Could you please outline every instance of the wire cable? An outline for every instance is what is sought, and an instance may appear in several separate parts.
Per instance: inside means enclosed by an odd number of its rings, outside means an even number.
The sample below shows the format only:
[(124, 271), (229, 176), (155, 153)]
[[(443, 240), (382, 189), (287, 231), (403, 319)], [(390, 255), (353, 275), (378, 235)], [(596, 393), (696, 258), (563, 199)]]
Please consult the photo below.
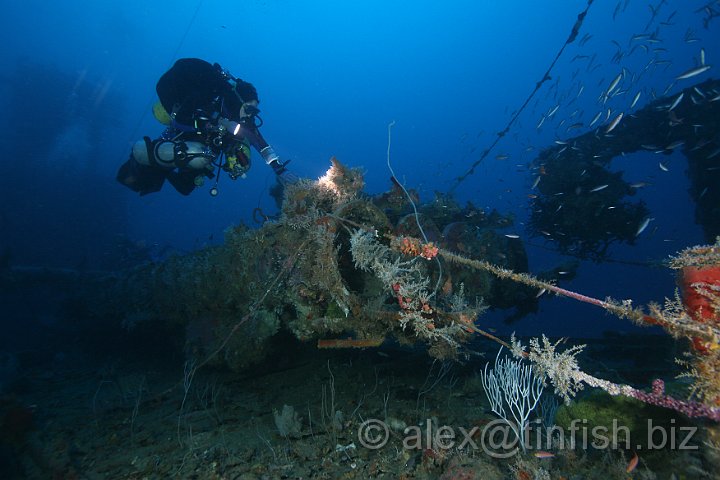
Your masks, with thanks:
[[(191, 29), (194, 24), (200, 9), (205, 0), (199, 0), (195, 10), (171, 58), (171, 60), (166, 70), (172, 66), (176, 59), (179, 52), (184, 44), (187, 37)], [(132, 144), (133, 139), (137, 138), (137, 134), (140, 129), (140, 127), (148, 112), (150, 111), (155, 100), (155, 96), (150, 96), (141, 113), (132, 131), (131, 138), (128, 143)]]
[(588, 0), (587, 6), (577, 17), (576, 21), (568, 38), (558, 52), (543, 76), (541, 80), (536, 83), (535, 87), (519, 109), (515, 113), (502, 131), (497, 133), (497, 138), (492, 142), (488, 148), (484, 150), (479, 159), (475, 161), (465, 173), (455, 179), (455, 184), (449, 189), (449, 193), (453, 193), (458, 186), (468, 177), (474, 174), (476, 168), (490, 153), (498, 143), (509, 131), (512, 126), (545, 82), (551, 79), (550, 73), (567, 46), (575, 40), (577, 36), (590, 7), (595, 0)]

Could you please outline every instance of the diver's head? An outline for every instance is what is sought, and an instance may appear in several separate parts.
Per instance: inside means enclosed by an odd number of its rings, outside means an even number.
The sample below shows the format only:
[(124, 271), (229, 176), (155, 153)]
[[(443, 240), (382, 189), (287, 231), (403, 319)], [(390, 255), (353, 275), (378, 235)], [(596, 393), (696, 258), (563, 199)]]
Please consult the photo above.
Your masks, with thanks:
[(258, 125), (261, 121), (257, 116), (260, 111), (258, 108), (259, 101), (256, 89), (252, 84), (239, 79), (235, 79), (235, 85), (234, 89), (235, 93), (241, 102), (241, 107), (239, 113), (239, 122)]
[(256, 116), (260, 111), (258, 107), (258, 100), (252, 100), (243, 103), (240, 109), (239, 115), (241, 119), (246, 119), (251, 118)]
[(254, 101), (256, 106), (259, 101), (257, 91), (253, 85), (236, 77), (234, 90), (237, 95), (243, 103)]

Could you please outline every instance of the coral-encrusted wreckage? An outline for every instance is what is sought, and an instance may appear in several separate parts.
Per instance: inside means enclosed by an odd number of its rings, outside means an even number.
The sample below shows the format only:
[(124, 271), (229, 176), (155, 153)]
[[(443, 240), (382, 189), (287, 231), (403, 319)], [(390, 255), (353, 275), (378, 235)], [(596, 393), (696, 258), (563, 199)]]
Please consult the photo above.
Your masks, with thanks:
[[(688, 248), (670, 261), (669, 267), (679, 270), (680, 293), (660, 304), (637, 308), (629, 300), (595, 299), (556, 286), (557, 274), (529, 275), (527, 258), (521, 238), (501, 232), (512, 225), (512, 218), (468, 204), (461, 206), (452, 197), (438, 193), (432, 201), (420, 204), (417, 194), (394, 181), (391, 191), (373, 197), (364, 193), (363, 174), (334, 160), (326, 175), (317, 181), (301, 180), (285, 188), (280, 215), (256, 229), (238, 225), (227, 230), (224, 244), (110, 275), (95, 275), (15, 269), (0, 273), (1, 283), (22, 284), (23, 278), (72, 279), (78, 300), (75, 314), (88, 322), (134, 329), (166, 327), (168, 341), (183, 347), (193, 370), (209, 364), (239, 370), (263, 361), (270, 348), (272, 338), (282, 331), (320, 348), (359, 348), (377, 346), (390, 338), (404, 345), (424, 344), (435, 359), (457, 358), (469, 353), (468, 340), (479, 334), (509, 348), (515, 355), (528, 358), (558, 395), (569, 401), (585, 385), (720, 422), (720, 236), (713, 245)], [(614, 225), (603, 221), (602, 212), (633, 191), (615, 174), (608, 173), (595, 185), (611, 159), (625, 151), (658, 147), (657, 153), (666, 153), (681, 147), (690, 160), (690, 172), (700, 220), (707, 234), (717, 232), (717, 224), (703, 212), (716, 210), (719, 204), (705, 205), (703, 198), (717, 198), (717, 188), (710, 193), (703, 182), (719, 174), (712, 161), (719, 153), (717, 100), (699, 100), (696, 108), (668, 110), (665, 99), (651, 103), (609, 134), (590, 133), (542, 151), (536, 162), (539, 173), (531, 229), (558, 241), (559, 250), (600, 260), (611, 241), (630, 241), (648, 224), (644, 205), (629, 205)], [(504, 341), (483, 330), (478, 318), (485, 308), (515, 308), (514, 319), (534, 310), (543, 291), (595, 305), (640, 325), (659, 326), (686, 345), (683, 362), (692, 381), (689, 399), (678, 399), (666, 394), (662, 380), (654, 380), (650, 392), (627, 385), (612, 383), (583, 372), (574, 358), (582, 346), (562, 348), (544, 337), (531, 339), (526, 347), (516, 340)], [(718, 92), (720, 84), (713, 82), (693, 91)], [(577, 222), (595, 211), (589, 227)], [(583, 177), (592, 168), (593, 183)], [(566, 212), (558, 217), (557, 200)]]
[[(717, 99), (720, 88), (720, 81), (710, 80), (686, 89), (671, 98), (658, 98), (638, 111), (624, 116), (620, 124), (609, 133), (602, 127), (543, 149), (534, 161), (535, 173), (529, 230), (535, 235), (552, 241), (562, 252), (599, 261), (606, 255), (607, 248), (612, 242), (634, 243), (638, 231), (651, 212), (643, 202), (629, 200), (645, 183), (630, 184), (623, 179), (623, 171), (610, 171), (610, 163), (617, 157), (638, 152), (656, 154), (657, 161), (651, 167), (662, 173), (661, 169), (666, 168), (667, 156), (679, 150), (688, 160), (687, 172), (690, 182), (690, 193), (696, 206), (696, 220), (703, 228), (707, 242), (712, 242), (720, 233), (720, 189), (716, 188), (720, 181), (720, 103)], [(670, 108), (677, 99), (681, 100), (675, 108)]]
[[(319, 347), (362, 347), (378, 345), (390, 336), (403, 344), (426, 343), (432, 356), (451, 359), (461, 351), (463, 343), (473, 334), (474, 321), (486, 306), (505, 308), (516, 307), (518, 315), (535, 310), (537, 290), (529, 287), (507, 288), (506, 282), (487, 272), (476, 272), (438, 259), (438, 247), (485, 259), (516, 271), (527, 271), (527, 259), (521, 240), (507, 237), (495, 230), (512, 225), (512, 220), (495, 212), (487, 213), (469, 204), (462, 207), (448, 197), (438, 195), (433, 202), (420, 206), (417, 218), (403, 190), (396, 183), (390, 192), (373, 197), (363, 194), (363, 177), (359, 170), (347, 168), (335, 160), (326, 175), (318, 181), (303, 180), (286, 188), (280, 217), (254, 230), (240, 225), (227, 230), (224, 244), (137, 268), (107, 283), (88, 304), (97, 309), (93, 314), (106, 320), (111, 316), (128, 326), (144, 322), (170, 324), (172, 330), (184, 331), (187, 350), (198, 362), (211, 355), (211, 363), (239, 369), (263, 359), (268, 339), (283, 329), (292, 333), (298, 340), (316, 342)], [(419, 222), (429, 241), (421, 241)], [(242, 331), (234, 331), (241, 322)]]
[[(364, 195), (361, 171), (347, 168), (334, 160), (329, 172), (318, 181), (302, 180), (286, 188), (280, 217), (255, 230), (237, 226), (227, 231), (224, 245), (138, 267), (118, 278), (108, 278), (85, 303), (98, 320), (133, 326), (140, 324), (166, 325), (169, 331), (184, 332), (182, 338), (193, 369), (212, 364), (238, 370), (263, 360), (271, 338), (284, 329), (303, 342), (315, 342), (319, 348), (359, 348), (377, 346), (390, 337), (402, 344), (425, 343), (431, 356), (444, 359), (463, 355), (467, 341), (478, 333), (510, 348), (515, 355), (527, 357), (567, 402), (585, 385), (683, 412), (720, 421), (720, 321), (720, 244), (685, 250), (670, 265), (683, 271), (683, 296), (667, 301), (664, 307), (653, 303), (644, 309), (634, 307), (630, 301), (598, 300), (559, 287), (552, 281), (522, 273), (528, 264), (520, 240), (495, 232), (512, 221), (496, 213), (488, 214), (469, 204), (462, 208), (443, 195), (413, 212), (414, 196), (397, 185), (388, 193), (374, 197)], [(542, 290), (596, 305), (609, 312), (642, 325), (659, 325), (676, 338), (688, 340), (687, 357), (688, 375), (693, 378), (692, 399), (682, 400), (666, 395), (662, 383), (655, 382), (651, 393), (623, 384), (612, 383), (582, 372), (574, 357), (582, 349), (581, 345), (563, 350), (545, 338), (531, 340), (527, 348), (513, 338), (510, 344), (483, 330), (477, 316), (487, 307), (517, 305), (522, 312), (534, 307)]]

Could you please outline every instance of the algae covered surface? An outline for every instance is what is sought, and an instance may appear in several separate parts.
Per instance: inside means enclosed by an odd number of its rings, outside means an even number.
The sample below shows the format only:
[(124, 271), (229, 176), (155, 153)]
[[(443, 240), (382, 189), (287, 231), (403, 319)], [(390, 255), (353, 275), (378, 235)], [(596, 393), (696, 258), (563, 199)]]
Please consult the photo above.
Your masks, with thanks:
[[(656, 397), (642, 391), (649, 378), (670, 378), (682, 372), (674, 360), (688, 350), (687, 335), (713, 340), (701, 332), (686, 329), (678, 310), (655, 311), (679, 337), (610, 335), (567, 350), (564, 339), (512, 339), (512, 346), (482, 328), (482, 313), (488, 308), (514, 308), (518, 314), (532, 310), (538, 301), (537, 284), (555, 289), (551, 270), (546, 280), (522, 273), (528, 265), (521, 239), (502, 233), (513, 219), (440, 196), (413, 212), (408, 196), (395, 189), (376, 197), (363, 194), (361, 173), (334, 161), (325, 179), (287, 186), (280, 216), (255, 229), (239, 226), (228, 229), (224, 244), (114, 274), (81, 279), (77, 300), (66, 307), (83, 338), (105, 338), (98, 350), (117, 344), (117, 353), (103, 352), (102, 368), (88, 368), (81, 357), (57, 357), (54, 370), (31, 369), (15, 384), (15, 394), (2, 399), (3, 426), (2, 447), (10, 474), (49, 478), (520, 478), (711, 478), (717, 464), (717, 425), (636, 400), (686, 398), (699, 383), (671, 380)], [(515, 442), (507, 427), (517, 420), (490, 403), (483, 379), (501, 343), (508, 346), (522, 364), (546, 369), (545, 391), (531, 410), (522, 446)], [(491, 264), (490, 270), (470, 269), (452, 254)], [(572, 394), (560, 397), (558, 376), (571, 383)], [(583, 388), (577, 378), (601, 389)]]

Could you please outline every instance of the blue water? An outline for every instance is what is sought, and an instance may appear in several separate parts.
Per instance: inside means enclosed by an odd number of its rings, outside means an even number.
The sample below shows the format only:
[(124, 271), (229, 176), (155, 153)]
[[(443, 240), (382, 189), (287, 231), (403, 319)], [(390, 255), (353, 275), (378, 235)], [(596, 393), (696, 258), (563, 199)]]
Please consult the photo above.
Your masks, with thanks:
[[(256, 155), (249, 179), (234, 181), (222, 177), (217, 199), (201, 189), (185, 199), (167, 186), (160, 193), (140, 198), (113, 181), (115, 170), (126, 160), (131, 144), (143, 135), (156, 136), (162, 131), (149, 112), (156, 80), (177, 58), (195, 56), (216, 62), (258, 87), (264, 121), (263, 134), (299, 176), (320, 177), (334, 155), (347, 165), (365, 168), (368, 193), (378, 193), (390, 188), (386, 164), (387, 126), (393, 120), (392, 164), (399, 178), (429, 201), (436, 191), (447, 191), (495, 138), (541, 77), (587, 2), (452, 2), (444, 7), (434, 2), (256, 2), (222, 3), (208, 0), (200, 2), (125, 2), (117, 5), (28, 1), (6, 9), (0, 38), (7, 49), (1, 66), (3, 79), (21, 76), (27, 91), (4, 87), (1, 94), (25, 105), (24, 118), (5, 118), (3, 163), (11, 174), (4, 179), (2, 242), (16, 265), (104, 267), (115, 255), (119, 238), (145, 247), (186, 251), (221, 241), (223, 229), (239, 222), (252, 223), (251, 212), (257, 206), (271, 214), (275, 206), (266, 192), (274, 177)], [(640, 73), (652, 55), (639, 52), (612, 64), (617, 42), (625, 53), (636, 44), (631, 35), (657, 32), (658, 43), (647, 43), (655, 57), (671, 62), (645, 72), (632, 92), (609, 102), (628, 102), (635, 90), (644, 91), (638, 106), (649, 100), (651, 91), (663, 93), (674, 77), (698, 64), (701, 46), (710, 66), (717, 60), (718, 22), (703, 26), (702, 2), (660, 3), (654, 20), (645, 2), (596, 2), (574, 42), (569, 45), (539, 92), (508, 133), (475, 172), (454, 191), (460, 201), (515, 214), (521, 235), (529, 206), (526, 196), (533, 179), (527, 168), (538, 149), (583, 131), (565, 132), (551, 123), (535, 129), (540, 117), (559, 103), (554, 124), (577, 109), (582, 111), (571, 120), (588, 123), (599, 109), (597, 99), (622, 68)], [(676, 153), (669, 172), (661, 172), (651, 154), (638, 153), (627, 159), (614, 159), (613, 168), (626, 170), (626, 180), (651, 182), (637, 197), (648, 203), (655, 221), (634, 246), (614, 245), (610, 256), (617, 259), (659, 260), (682, 248), (702, 242), (701, 230), (694, 223), (683, 155)], [(585, 264), (570, 287), (600, 297), (632, 298), (642, 302), (672, 294), (673, 280), (667, 271), (614, 264)], [(570, 317), (574, 326), (597, 314), (563, 300), (542, 303), (541, 322)], [(532, 272), (553, 265), (559, 259), (538, 238), (527, 244)], [(57, 89), (53, 74), (75, 83), (71, 91)], [(576, 55), (597, 55), (591, 72)], [(17, 74), (22, 63), (38, 67), (29, 73)], [(597, 322), (577, 328), (598, 332)], [(84, 86), (91, 98), (75, 98)], [(620, 323), (608, 318), (607, 327), (620, 328)], [(583, 94), (571, 105), (566, 105), (583, 87)], [(667, 95), (685, 86), (679, 81)]]
[[(393, 122), (390, 158), (397, 178), (427, 201), (452, 188), (458, 201), (516, 216), (512, 231), (525, 241), (531, 273), (549, 269), (572, 258), (559, 254), (552, 243), (530, 235), (525, 227), (530, 213), (531, 163), (541, 149), (589, 130), (585, 127), (567, 132), (573, 122), (588, 124), (598, 111), (625, 111), (637, 91), (643, 91), (636, 110), (656, 96), (670, 95), (715, 75), (719, 67), (720, 21), (702, 7), (720, 10), (716, 1), (595, 1), (574, 42), (568, 45), (546, 81), (507, 133), (467, 179), (456, 183), (500, 133), (531, 92), (561, 48), (586, 1), (363, 1), (359, 2), (252, 0), (238, 2), (198, 1), (51, 2), (28, 0), (4, 6), (0, 31), (0, 104), (3, 112), (0, 193), (0, 250), (5, 266), (65, 268), (78, 271), (117, 270), (132, 264), (134, 254), (158, 260), (173, 252), (183, 253), (222, 242), (224, 230), (241, 222), (254, 226), (252, 211), (277, 212), (268, 190), (276, 179), (255, 152), (249, 178), (233, 181), (222, 173), (217, 198), (208, 194), (210, 182), (185, 198), (166, 185), (161, 192), (141, 197), (114, 181), (134, 142), (146, 135), (156, 138), (164, 129), (151, 115), (156, 80), (180, 57), (200, 57), (257, 86), (264, 123), (262, 133), (298, 177), (320, 178), (334, 156), (346, 165), (364, 168), (367, 193), (378, 194), (391, 188), (387, 164), (388, 125)], [(606, 262), (582, 261), (576, 278), (561, 285), (597, 298), (632, 299), (637, 306), (674, 295), (674, 274), (656, 263), (689, 246), (704, 243), (702, 228), (695, 223), (685, 159), (679, 149), (662, 159), (669, 171), (658, 169), (658, 156), (644, 151), (613, 159), (610, 169), (623, 171), (627, 183), (648, 182), (632, 200), (646, 202), (653, 220), (633, 245), (613, 244)], [(536, 313), (508, 326), (503, 321), (508, 312), (494, 311), (483, 317), (482, 324), (505, 338), (510, 334), (597, 337), (608, 331), (637, 332), (641, 329), (588, 305), (545, 294)], [(54, 308), (62, 303), (62, 292), (29, 288), (3, 293), (2, 350), (33, 347), (32, 337), (55, 318)], [(621, 71), (640, 76), (628, 92), (600, 105), (598, 98)], [(676, 76), (700, 64), (701, 48), (710, 71), (673, 85)], [(537, 128), (542, 116), (559, 105), (553, 117)], [(638, 34), (654, 34), (653, 41), (631, 39)], [(618, 50), (626, 55), (616, 63), (612, 59)], [(646, 68), (652, 57), (661, 63)], [(630, 87), (625, 78), (618, 88)]]

